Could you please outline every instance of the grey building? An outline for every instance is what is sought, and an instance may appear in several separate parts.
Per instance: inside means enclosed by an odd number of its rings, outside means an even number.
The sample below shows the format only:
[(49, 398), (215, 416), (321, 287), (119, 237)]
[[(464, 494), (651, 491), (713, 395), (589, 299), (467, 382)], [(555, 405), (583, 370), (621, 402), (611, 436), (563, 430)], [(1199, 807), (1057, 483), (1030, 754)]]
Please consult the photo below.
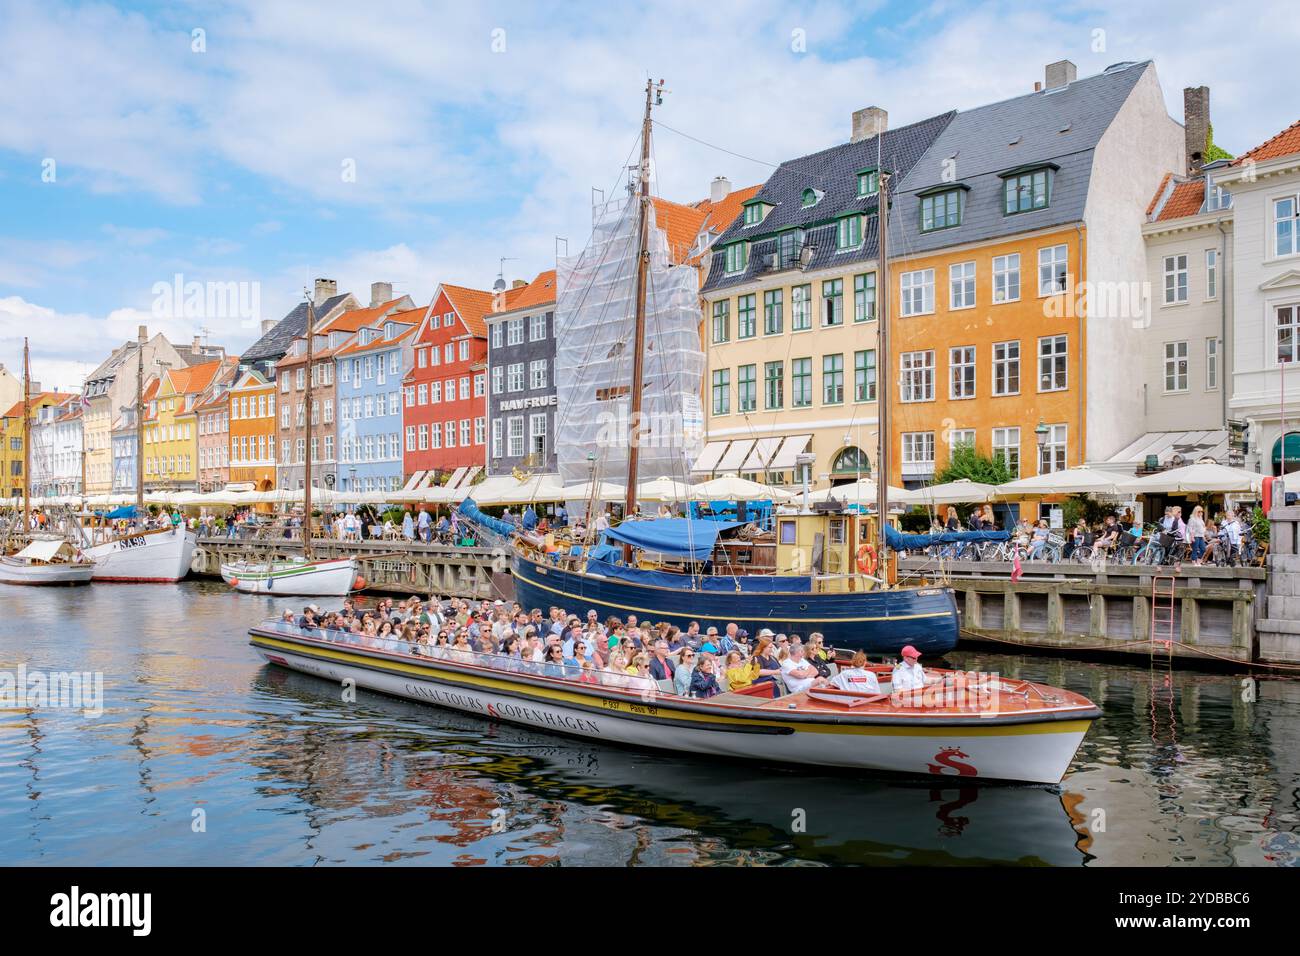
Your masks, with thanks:
[(508, 474), (518, 467), (534, 473), (557, 473), (554, 442), (557, 395), (555, 379), (556, 338), (555, 333), (556, 271), (547, 269), (528, 284), (518, 283), (513, 289), (497, 291), (496, 304), (501, 309), (484, 317), (488, 328), (488, 416), (489, 422), (488, 475)]

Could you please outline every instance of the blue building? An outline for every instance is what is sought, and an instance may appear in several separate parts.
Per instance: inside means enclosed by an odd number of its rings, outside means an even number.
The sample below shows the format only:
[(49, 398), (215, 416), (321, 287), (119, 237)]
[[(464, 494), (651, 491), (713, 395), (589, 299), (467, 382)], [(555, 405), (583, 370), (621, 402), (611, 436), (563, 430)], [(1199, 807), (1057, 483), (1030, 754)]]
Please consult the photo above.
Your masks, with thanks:
[(111, 431), (112, 485), (112, 493), (134, 493), (136, 489), (137, 443), (137, 434), (134, 408), (128, 407), (123, 409), (121, 414), (115, 422)]
[(412, 363), (412, 336), (426, 310), (422, 307), (391, 312), (372, 325), (362, 328), (335, 353), (338, 410), (337, 421), (339, 488), (344, 491), (374, 491), (397, 490), (403, 486), (403, 445), (402, 379)]

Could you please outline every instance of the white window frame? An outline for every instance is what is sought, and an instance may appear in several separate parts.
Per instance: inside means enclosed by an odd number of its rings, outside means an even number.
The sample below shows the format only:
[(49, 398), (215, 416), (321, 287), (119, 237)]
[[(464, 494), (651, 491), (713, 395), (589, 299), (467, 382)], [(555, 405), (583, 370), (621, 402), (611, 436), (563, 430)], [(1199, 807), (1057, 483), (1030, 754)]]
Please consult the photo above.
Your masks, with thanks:
[(1216, 336), (1206, 338), (1206, 391), (1213, 391), (1218, 390), (1219, 386), (1220, 360), (1221, 356), (1221, 339)]
[[(1066, 391), (1069, 387), (1069, 357), (1068, 334), (1038, 337), (1038, 362), (1037, 389), (1040, 393), (1045, 392)], [(1060, 385), (1056, 384), (1056, 368), (1058, 360), (1062, 379)], [(1048, 387), (1044, 387), (1044, 377), (1050, 377), (1052, 384)], [(1051, 351), (1044, 352), (1044, 343), (1050, 343)], [(1059, 351), (1058, 346), (1062, 347)]]
[(949, 396), (950, 400), (967, 400), (976, 398), (977, 369), (976, 364), (977, 350), (975, 346), (950, 347), (949, 364)]
[[(993, 283), (992, 288), (992, 302), (998, 304), (1020, 301), (1020, 253), (1011, 253), (1006, 255), (993, 257), (992, 264)], [(1014, 295), (1010, 294), (1014, 290)]]
[(950, 311), (970, 309), (976, 307), (976, 261), (967, 261), (950, 265), (949, 270)]
[(1163, 380), (1164, 392), (1168, 394), (1187, 392), (1189, 388), (1190, 369), (1189, 354), (1189, 344), (1187, 340), (1164, 342)]
[(900, 275), (900, 316), (905, 317), (934, 313), (934, 268), (905, 272)]
[(992, 428), (992, 457), (1003, 461), (1010, 471), (1013, 480), (1020, 478), (1020, 428), (1016, 426)]
[(1219, 250), (1214, 248), (1205, 249), (1206, 295), (1206, 301), (1217, 300), (1219, 280), (1218, 256)]
[[(1068, 425), (1064, 423), (1048, 424), (1048, 437), (1039, 450), (1039, 474), (1047, 474), (1068, 469)], [(1044, 468), (1045, 461), (1050, 467)]]
[(1163, 304), (1167, 306), (1184, 304), (1188, 302), (1189, 296), (1189, 278), (1188, 257), (1185, 253), (1163, 256)]
[[(1020, 393), (1021, 371), (1021, 349), (1019, 339), (993, 343), (992, 349), (993, 360), (992, 379), (992, 393), (995, 397), (1014, 396)], [(1011, 378), (1011, 370), (1014, 369), (1016, 388), (1012, 390), (1006, 387)], [(1010, 354), (1014, 348), (1014, 355)]]
[(935, 349), (900, 352), (900, 400), (905, 403), (934, 401)]
[[(1069, 247), (1065, 244), (1040, 248), (1038, 252), (1038, 296), (1042, 298), (1067, 292), (1070, 286), (1069, 265)], [(1060, 288), (1056, 287), (1058, 276), (1060, 277)]]

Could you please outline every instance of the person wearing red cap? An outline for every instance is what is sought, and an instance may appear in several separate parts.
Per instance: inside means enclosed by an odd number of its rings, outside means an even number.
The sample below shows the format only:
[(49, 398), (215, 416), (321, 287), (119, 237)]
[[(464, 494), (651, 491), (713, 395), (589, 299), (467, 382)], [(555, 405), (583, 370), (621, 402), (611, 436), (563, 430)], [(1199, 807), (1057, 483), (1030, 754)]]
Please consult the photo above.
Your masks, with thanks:
[(903, 647), (901, 651), (902, 661), (894, 667), (891, 677), (891, 684), (893, 693), (899, 693), (924, 688), (926, 681), (926, 675), (919, 661), (920, 653), (911, 644)]

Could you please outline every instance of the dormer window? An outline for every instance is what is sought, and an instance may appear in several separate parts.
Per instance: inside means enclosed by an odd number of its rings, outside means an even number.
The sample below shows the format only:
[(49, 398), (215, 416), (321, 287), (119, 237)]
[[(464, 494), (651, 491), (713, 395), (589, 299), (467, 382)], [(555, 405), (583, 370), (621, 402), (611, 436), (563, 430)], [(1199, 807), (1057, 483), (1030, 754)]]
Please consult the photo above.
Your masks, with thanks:
[(748, 243), (744, 242), (729, 243), (725, 248), (725, 273), (732, 274), (743, 272), (746, 268), (748, 263)]
[(802, 194), (802, 207), (807, 208), (816, 205), (824, 195), (823, 191), (810, 187), (804, 190)]
[(875, 169), (865, 169), (858, 172), (858, 183), (857, 194), (860, 198), (875, 195), (879, 192), (879, 171)]
[(397, 324), (393, 322), (389, 322), (385, 324), (384, 331), (384, 338), (390, 340), (396, 335), (397, 329)]
[(921, 194), (921, 232), (927, 232), (959, 226), (964, 203), (963, 196), (968, 187), (936, 187)]
[(772, 206), (765, 202), (757, 200), (752, 200), (744, 204), (744, 216), (743, 221), (745, 226), (751, 226), (761, 223)]
[(1004, 215), (1010, 215), (1045, 208), (1049, 205), (1053, 174), (1057, 167), (1053, 163), (1036, 167), (1021, 167), (1001, 174), (1004, 181)]
[(843, 250), (861, 247), (863, 241), (862, 222), (863, 217), (857, 214), (842, 217), (838, 220), (837, 243), (837, 249)]

